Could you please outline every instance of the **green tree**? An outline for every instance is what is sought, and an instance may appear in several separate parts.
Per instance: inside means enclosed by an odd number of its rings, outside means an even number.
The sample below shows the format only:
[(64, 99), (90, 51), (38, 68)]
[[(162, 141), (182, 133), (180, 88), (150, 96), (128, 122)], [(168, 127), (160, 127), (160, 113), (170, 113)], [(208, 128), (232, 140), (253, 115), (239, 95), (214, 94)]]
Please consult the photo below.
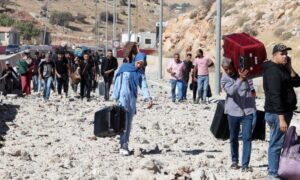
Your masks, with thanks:
[(11, 26), (15, 23), (14, 19), (9, 16), (8, 16), (4, 14), (3, 14), (1, 15), (0, 16), (0, 26), (4, 26), (7, 27)]
[(21, 37), (25, 40), (31, 40), (32, 37), (36, 37), (40, 35), (40, 29), (36, 28), (34, 24), (32, 22), (18, 21), (16, 24), (16, 28), (20, 31)]

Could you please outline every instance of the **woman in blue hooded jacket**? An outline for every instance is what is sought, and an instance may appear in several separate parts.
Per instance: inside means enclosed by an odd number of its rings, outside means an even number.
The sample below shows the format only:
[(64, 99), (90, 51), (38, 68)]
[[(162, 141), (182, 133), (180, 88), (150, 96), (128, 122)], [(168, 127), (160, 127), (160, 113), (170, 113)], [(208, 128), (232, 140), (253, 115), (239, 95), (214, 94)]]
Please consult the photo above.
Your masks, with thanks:
[(153, 104), (150, 95), (147, 85), (146, 80), (144, 68), (145, 62), (145, 54), (137, 54), (132, 63), (126, 63), (121, 66), (116, 75), (114, 89), (112, 97), (114, 100), (114, 104), (118, 104), (124, 107), (127, 111), (126, 116), (126, 123), (125, 132), (121, 133), (120, 139), (120, 143), (121, 147), (120, 150), (120, 154), (125, 155), (129, 155), (128, 145), (129, 139), (132, 123), (133, 117), (136, 113), (136, 103), (138, 92), (138, 86), (143, 90), (143, 95), (145, 100), (148, 101), (148, 108), (151, 108)]

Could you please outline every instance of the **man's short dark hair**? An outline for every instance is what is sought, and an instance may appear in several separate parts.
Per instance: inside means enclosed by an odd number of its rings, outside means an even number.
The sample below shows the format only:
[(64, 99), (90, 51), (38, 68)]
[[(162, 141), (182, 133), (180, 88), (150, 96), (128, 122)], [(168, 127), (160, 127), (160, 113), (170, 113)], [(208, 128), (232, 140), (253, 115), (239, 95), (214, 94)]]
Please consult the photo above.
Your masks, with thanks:
[(198, 49), (197, 54), (199, 54), (203, 55), (203, 50), (202, 49)]
[(178, 55), (179, 56), (181, 55), (179, 53), (175, 53), (174, 56)]
[(192, 54), (191, 53), (187, 53), (187, 57), (188, 56), (192, 57)]
[(108, 50), (107, 51), (107, 52), (111, 52), (112, 54), (112, 50), (110, 49)]

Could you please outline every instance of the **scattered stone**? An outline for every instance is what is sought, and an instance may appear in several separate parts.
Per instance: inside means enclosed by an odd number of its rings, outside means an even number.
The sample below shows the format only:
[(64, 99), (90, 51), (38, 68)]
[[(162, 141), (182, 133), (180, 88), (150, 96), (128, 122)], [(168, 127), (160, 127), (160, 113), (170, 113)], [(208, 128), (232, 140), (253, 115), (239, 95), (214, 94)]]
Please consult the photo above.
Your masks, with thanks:
[(17, 157), (21, 156), (21, 150), (18, 150), (14, 153), (10, 155)]
[(214, 159), (216, 157), (213, 155), (207, 155), (206, 157), (210, 159)]
[(149, 159), (151, 160), (146, 160), (141, 163), (141, 169), (145, 169), (149, 171), (150, 171), (155, 174), (157, 173), (161, 173), (162, 165), (160, 162), (154, 159)]
[(156, 130), (160, 130), (160, 127), (158, 122), (157, 122), (152, 125), (152, 129)]
[(195, 179), (196, 180), (205, 180), (206, 178), (206, 174), (204, 170), (200, 169), (197, 170), (192, 172), (190, 176), (193, 180)]
[(142, 153), (142, 149), (140, 148), (135, 148), (134, 151), (134, 157), (144, 157), (144, 155)]
[(133, 179), (136, 180), (154, 180), (156, 179), (153, 173), (150, 172), (145, 169), (139, 169), (135, 170), (132, 174)]

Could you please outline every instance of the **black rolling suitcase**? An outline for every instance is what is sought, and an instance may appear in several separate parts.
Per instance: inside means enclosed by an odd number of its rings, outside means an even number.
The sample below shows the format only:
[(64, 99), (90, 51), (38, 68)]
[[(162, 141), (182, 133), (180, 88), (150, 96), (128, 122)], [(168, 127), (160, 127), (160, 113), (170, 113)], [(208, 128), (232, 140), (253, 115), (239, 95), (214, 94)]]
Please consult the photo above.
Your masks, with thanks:
[(218, 139), (226, 140), (229, 139), (229, 130), (227, 116), (228, 115), (224, 114), (225, 102), (225, 100), (220, 100), (217, 104), (217, 106), (213, 120), (211, 125), (210, 130), (214, 136), (215, 137)]
[(120, 106), (110, 106), (112, 107), (107, 107), (103, 109), (96, 112), (94, 118), (94, 135), (100, 137), (107, 137), (114, 136), (121, 133), (121, 132), (125, 130), (126, 116), (126, 112), (124, 108)]
[(264, 117), (265, 113), (264, 111), (257, 110), (256, 115), (257, 116), (256, 120), (256, 124), (252, 134), (252, 140), (265, 140), (266, 129), (266, 125)]

